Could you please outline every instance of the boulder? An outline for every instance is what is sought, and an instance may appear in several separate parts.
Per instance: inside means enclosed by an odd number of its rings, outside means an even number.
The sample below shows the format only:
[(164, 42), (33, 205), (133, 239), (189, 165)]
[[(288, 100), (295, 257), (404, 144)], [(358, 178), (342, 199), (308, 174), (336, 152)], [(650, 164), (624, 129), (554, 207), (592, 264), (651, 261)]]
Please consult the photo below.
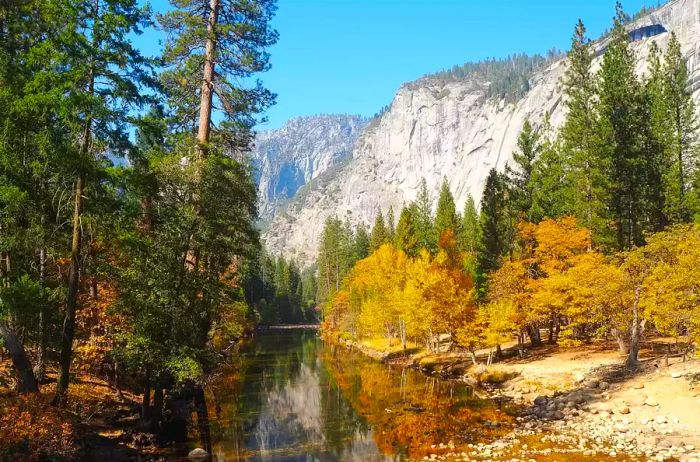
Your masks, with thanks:
[(188, 453), (188, 458), (192, 460), (202, 460), (206, 459), (210, 456), (209, 455), (207, 451), (201, 448), (195, 448)]

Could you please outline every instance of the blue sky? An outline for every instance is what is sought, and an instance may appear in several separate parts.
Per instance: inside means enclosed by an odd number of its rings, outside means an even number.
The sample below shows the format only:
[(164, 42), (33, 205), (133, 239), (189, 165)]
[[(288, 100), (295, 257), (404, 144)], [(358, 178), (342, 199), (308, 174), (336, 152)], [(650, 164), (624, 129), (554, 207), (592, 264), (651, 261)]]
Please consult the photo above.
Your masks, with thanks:
[[(273, 24), (280, 34), (279, 42), (271, 50), (272, 71), (260, 76), (269, 89), (278, 94), (277, 104), (267, 112), (269, 121), (257, 129), (277, 128), (291, 117), (324, 113), (344, 113), (370, 116), (389, 103), (401, 83), (413, 80), (423, 75), (466, 62), (518, 53), (543, 53), (552, 48), (567, 50), (574, 24), (580, 16), (588, 28), (591, 37), (596, 37), (610, 25), (614, 9), (614, 0), (571, 1), (567, 0), (496, 0), (488, 1), (466, 0), (278, 0), (278, 11)], [(148, 54), (158, 53), (160, 33), (148, 32), (137, 39), (137, 44)], [(655, 4), (656, 0), (627, 0), (622, 3), (629, 14), (634, 13), (643, 5)], [(164, 9), (165, 0), (152, 1), (156, 11)]]

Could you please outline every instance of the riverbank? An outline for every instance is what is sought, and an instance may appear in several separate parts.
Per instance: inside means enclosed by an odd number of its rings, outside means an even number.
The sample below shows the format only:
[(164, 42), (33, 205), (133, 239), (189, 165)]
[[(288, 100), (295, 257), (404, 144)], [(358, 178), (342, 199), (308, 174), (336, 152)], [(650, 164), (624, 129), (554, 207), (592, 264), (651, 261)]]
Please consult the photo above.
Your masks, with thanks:
[(667, 341), (661, 339), (646, 344), (638, 369), (630, 370), (623, 366), (624, 359), (610, 344), (599, 344), (576, 348), (564, 349), (548, 346), (530, 350), (525, 358), (513, 357), (488, 368), (481, 366), (472, 367), (471, 357), (462, 353), (427, 354), (419, 351), (411, 351), (402, 356), (396, 350), (376, 351), (366, 344), (348, 341), (340, 342), (376, 359), (421, 369), (428, 375), (441, 375), (473, 383), (480, 394), (509, 405), (517, 411), (516, 423), (506, 435), (491, 443), (458, 448), (449, 440), (438, 446), (426, 459), (440, 460), (659, 460), (700, 461), (700, 361), (666, 356)]
[(38, 394), (18, 395), (10, 388), (12, 374), (10, 361), (0, 361), (0, 461), (32, 460), (45, 460), (68, 461), (72, 460), (125, 462), (135, 460), (146, 462), (166, 460), (169, 449), (156, 444), (156, 437), (140, 428), (140, 397), (127, 390), (118, 391), (108, 382), (98, 376), (77, 371), (69, 389), (68, 407), (59, 409), (51, 405), (55, 390), (55, 372), (50, 370)]

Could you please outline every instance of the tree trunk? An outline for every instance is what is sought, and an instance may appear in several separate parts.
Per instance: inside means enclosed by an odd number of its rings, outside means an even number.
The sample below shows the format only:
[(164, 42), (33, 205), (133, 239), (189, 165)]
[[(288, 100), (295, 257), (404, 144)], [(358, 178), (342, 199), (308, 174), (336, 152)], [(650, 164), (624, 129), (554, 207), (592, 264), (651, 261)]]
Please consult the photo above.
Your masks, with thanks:
[(31, 363), (20, 340), (14, 331), (6, 321), (0, 321), (0, 335), (3, 339), (5, 349), (9, 352), (15, 371), (18, 382), (17, 390), (21, 393), (39, 393), (38, 383), (35, 377)]
[(160, 430), (163, 413), (164, 398), (162, 384), (157, 378), (155, 382), (155, 387), (153, 391), (153, 406), (152, 413), (151, 428), (153, 432), (157, 432)]
[(206, 399), (202, 386), (196, 386), (194, 390), (194, 399), (197, 415), (198, 430), (200, 438), (200, 443), (207, 453), (211, 454), (212, 450), (211, 437), (209, 423), (208, 410), (206, 404)]
[(405, 322), (402, 318), (399, 322), (400, 330), (400, 334), (402, 346), (402, 349), (405, 350), (406, 348), (406, 333)]
[(141, 411), (142, 421), (146, 423), (149, 419), (151, 414), (150, 409), (151, 389), (150, 376), (150, 372), (148, 369), (145, 374), (144, 381), (144, 388), (142, 400)]
[(542, 346), (542, 343), (540, 335), (539, 328), (536, 326), (527, 326), (527, 332), (528, 336), (530, 339), (531, 347), (537, 347)]
[(98, 287), (97, 278), (93, 276), (90, 279), (90, 284), (89, 288), (90, 292), (90, 298), (95, 301), (99, 300), (98, 299)]
[(478, 363), (476, 353), (473, 347), (469, 349), (470, 355), (470, 356), (474, 365), (477, 365)]
[[(69, 383), (70, 371), (75, 324), (75, 319), (77, 308), (80, 279), (80, 260), (82, 235), (81, 222), (85, 176), (81, 173), (78, 177), (76, 184), (73, 220), (73, 232), (71, 252), (71, 262), (68, 280), (68, 292), (66, 302), (66, 313), (64, 321), (61, 342), (61, 350), (59, 362), (59, 374), (55, 402), (59, 405), (63, 404), (67, 397), (67, 391)], [(86, 128), (86, 133), (89, 137), (89, 128)]]
[(640, 338), (643, 327), (640, 322), (638, 305), (641, 291), (641, 286), (638, 286), (635, 290), (635, 294), (633, 304), (633, 317), (630, 338), (630, 345), (628, 357), (626, 361), (626, 366), (633, 367), (637, 365), (640, 346)]
[(201, 95), (199, 122), (197, 138), (200, 158), (205, 158), (207, 151), (207, 147), (210, 137), (211, 118), (213, 102), (215, 59), (217, 45), (216, 28), (218, 23), (219, 5), (219, 0), (210, 0), (209, 5), (209, 16), (207, 22), (207, 38), (205, 48), (205, 57)]
[[(46, 307), (42, 304), (39, 314), (39, 343), (38, 362), (35, 368), (35, 373), (37, 380), (42, 381), (45, 379), (46, 364), (46, 354), (48, 339), (47, 325), (46, 325), (48, 313), (46, 313)], [(45, 282), (46, 270), (46, 248), (42, 247), (39, 251), (39, 278), (43, 288)]]
[(521, 330), (521, 332), (518, 332), (517, 336), (518, 344), (518, 353), (520, 358), (524, 357), (524, 334)]
[(116, 360), (114, 360), (114, 375), (113, 373), (114, 386), (116, 391), (117, 397), (120, 401), (124, 401), (124, 397), (120, 386), (120, 381), (119, 362)]

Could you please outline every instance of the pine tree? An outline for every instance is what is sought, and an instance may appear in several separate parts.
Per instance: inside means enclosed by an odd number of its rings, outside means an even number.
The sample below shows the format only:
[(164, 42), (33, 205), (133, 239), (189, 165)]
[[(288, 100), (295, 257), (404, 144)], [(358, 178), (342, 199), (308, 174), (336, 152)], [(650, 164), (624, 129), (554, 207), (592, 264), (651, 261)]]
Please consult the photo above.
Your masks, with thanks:
[(553, 219), (567, 215), (575, 215), (574, 200), (575, 195), (571, 186), (571, 175), (567, 175), (567, 164), (559, 137), (553, 141), (550, 133), (551, 126), (547, 117), (541, 129), (543, 134), (541, 140), (540, 154), (533, 164), (531, 179), (532, 203), (530, 220), (536, 223), (547, 218)]
[[(128, 146), (125, 124), (129, 117), (128, 108), (144, 103), (144, 99), (139, 90), (141, 84), (148, 83), (148, 75), (145, 68), (146, 62), (129, 41), (128, 36), (134, 33), (139, 34), (142, 23), (147, 20), (148, 10), (139, 8), (135, 0), (106, 1), (96, 0), (80, 4), (73, 10), (75, 17), (63, 19), (67, 22), (73, 20), (85, 36), (74, 38), (74, 42), (61, 44), (66, 48), (65, 54), (59, 58), (60, 64), (69, 68), (76, 79), (71, 100), (78, 102), (70, 117), (75, 117), (73, 123), (77, 124), (75, 157), (70, 163), (75, 173), (70, 261), (60, 359), (60, 368), (56, 391), (56, 402), (62, 404), (67, 399), (79, 289), (83, 258), (83, 218), (85, 198), (97, 183), (97, 167), (95, 147), (107, 143), (114, 154), (124, 153)], [(122, 72), (114, 72), (114, 68), (121, 68)]]
[(319, 255), (318, 259), (319, 273), (317, 299), (320, 303), (324, 302), (340, 289), (341, 282), (352, 266), (352, 237), (348, 229), (341, 220), (336, 217), (329, 217), (325, 222), (324, 227), (319, 245)]
[(466, 200), (462, 221), (462, 225), (460, 229), (460, 246), (463, 250), (472, 254), (476, 254), (480, 240), (480, 234), (479, 217), (473, 197), (469, 195)]
[(433, 224), (432, 205), (432, 200), (429, 193), (426, 180), (423, 178), (421, 182), (415, 204), (415, 213), (413, 217), (414, 234), (417, 240), (417, 245), (421, 248), (426, 249), (433, 254), (437, 249), (437, 238)]
[(601, 153), (600, 142), (596, 129), (598, 123), (595, 110), (596, 90), (596, 80), (591, 69), (594, 56), (593, 45), (587, 37), (585, 25), (579, 20), (575, 28), (571, 48), (568, 54), (569, 66), (564, 77), (564, 101), (569, 114), (561, 130), (562, 146), (568, 166), (568, 181), (572, 186), (572, 206), (576, 215), (586, 228), (590, 230), (598, 241), (609, 241), (606, 229), (607, 217), (605, 207), (607, 203), (609, 190), (607, 172), (609, 168), (608, 158)]
[(455, 236), (459, 235), (461, 226), (459, 215), (457, 213), (453, 196), (450, 190), (447, 178), (444, 178), (442, 184), (438, 201), (434, 225), (434, 235), (439, 238), (446, 230), (452, 230)]
[(196, 127), (198, 154), (200, 158), (206, 156), (214, 127), (212, 114), (215, 107), (221, 108), (225, 118), (214, 135), (224, 137), (232, 146), (246, 148), (250, 144), (251, 131), (257, 113), (262, 112), (274, 102), (274, 95), (262, 86), (259, 80), (254, 87), (242, 87), (238, 82), (269, 69), (269, 54), (266, 50), (277, 41), (278, 33), (269, 25), (277, 7), (274, 0), (171, 0), (173, 9), (157, 18), (168, 37), (163, 57), (168, 70), (163, 76), (164, 82), (172, 96), (172, 106), (179, 124)]
[(396, 221), (393, 206), (390, 206), (387, 215), (387, 237), (389, 242), (393, 242), (395, 237), (396, 229)]
[(608, 192), (608, 205), (615, 230), (615, 246), (620, 250), (644, 244), (644, 232), (658, 228), (660, 204), (658, 177), (659, 166), (657, 162), (658, 157), (653, 153), (658, 149), (651, 135), (648, 106), (643, 90), (635, 74), (636, 58), (629, 44), (629, 37), (624, 25), (626, 15), (618, 2), (611, 37), (603, 58), (600, 74), (599, 99), (597, 110), (599, 118), (596, 128), (601, 137), (603, 157), (609, 159)]
[(502, 257), (511, 251), (514, 231), (511, 227), (511, 223), (506, 201), (504, 178), (493, 168), (487, 178), (481, 203), (479, 231), (480, 241), (477, 256), (477, 283), (481, 295), (485, 294), (487, 277), (489, 273), (500, 267)]
[(523, 219), (533, 222), (533, 199), (534, 193), (533, 176), (536, 160), (541, 151), (541, 146), (538, 132), (534, 128), (530, 122), (526, 120), (517, 141), (519, 152), (514, 152), (513, 157), (516, 168), (511, 170), (510, 166), (506, 166), (506, 173), (510, 192), (510, 196), (515, 212), (519, 219)]
[(410, 256), (416, 256), (420, 250), (419, 245), (418, 238), (415, 232), (416, 227), (414, 223), (417, 212), (417, 207), (414, 202), (408, 206), (404, 206), (401, 211), (395, 234), (394, 245), (400, 250), (401, 250)]
[(352, 262), (353, 266), (357, 262), (367, 257), (370, 253), (370, 237), (364, 224), (360, 223), (355, 230), (353, 243)]
[(380, 247), (384, 244), (389, 242), (388, 235), (382, 212), (379, 210), (372, 228), (370, 236), (370, 253), (373, 253)]
[(688, 86), (689, 76), (687, 62), (681, 51), (677, 36), (673, 32), (664, 59), (663, 65), (657, 62), (652, 68), (652, 74), (648, 85), (652, 91), (652, 105), (656, 108), (654, 122), (656, 131), (664, 148), (663, 176), (665, 197), (665, 212), (671, 222), (680, 223), (691, 221), (693, 213), (697, 211), (697, 205), (689, 191), (690, 179), (697, 170), (698, 165), (697, 148), (697, 133), (698, 125), (695, 104)]

